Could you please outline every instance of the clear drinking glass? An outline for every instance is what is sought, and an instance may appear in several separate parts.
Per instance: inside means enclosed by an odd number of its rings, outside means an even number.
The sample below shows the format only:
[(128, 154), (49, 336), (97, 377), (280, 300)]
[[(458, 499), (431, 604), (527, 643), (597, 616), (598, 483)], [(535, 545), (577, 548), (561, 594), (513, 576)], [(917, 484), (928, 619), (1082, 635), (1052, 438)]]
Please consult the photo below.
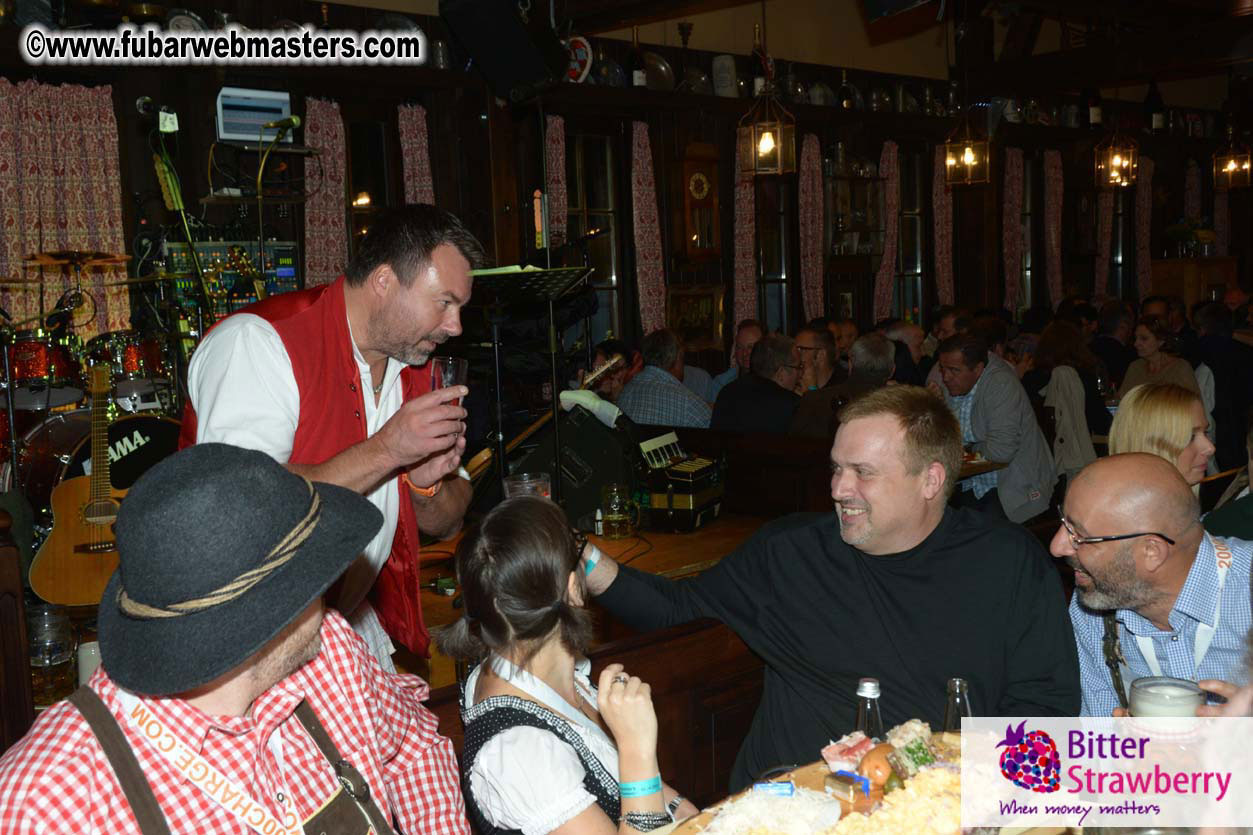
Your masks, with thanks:
[[(435, 356), (430, 358), (431, 384), (431, 391), (457, 385), (465, 385), (468, 377), (468, 361), (465, 359), (446, 356)], [(460, 398), (448, 402), (459, 406)]]
[(549, 473), (518, 473), (504, 478), (504, 492), (506, 498), (529, 495), (540, 496), (546, 498), (551, 498), (551, 492)]

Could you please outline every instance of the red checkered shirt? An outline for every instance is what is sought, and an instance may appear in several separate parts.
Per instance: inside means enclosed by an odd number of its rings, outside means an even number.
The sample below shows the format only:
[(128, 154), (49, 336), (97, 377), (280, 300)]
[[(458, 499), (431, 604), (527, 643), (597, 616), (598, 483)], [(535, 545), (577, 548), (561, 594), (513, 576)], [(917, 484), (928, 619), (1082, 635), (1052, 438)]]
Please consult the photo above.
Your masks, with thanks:
[[(250, 717), (212, 718), (178, 698), (140, 699), (140, 703), (207, 760), (282, 819), (281, 790), (291, 794), (301, 820), (308, 820), (339, 787), (334, 772), (293, 714), (301, 699), (309, 702), (340, 751), (367, 779), (376, 803), (405, 833), (429, 835), (469, 835), (452, 742), (437, 733), (438, 718), (420, 703), (430, 692), (420, 677), (384, 673), (366, 646), (339, 614), (328, 609), (321, 630), (322, 647), (318, 656), (256, 699)], [(109, 763), (83, 716), (66, 701), (47, 709), (26, 736), (0, 758), (0, 834), (35, 833), (138, 833), (140, 829)], [(89, 683), (116, 717), (133, 748), (173, 834), (253, 833), (178, 773), (126, 722), (117, 687), (101, 668)], [(273, 732), (281, 734), (284, 767), (280, 770), (266, 743)]]

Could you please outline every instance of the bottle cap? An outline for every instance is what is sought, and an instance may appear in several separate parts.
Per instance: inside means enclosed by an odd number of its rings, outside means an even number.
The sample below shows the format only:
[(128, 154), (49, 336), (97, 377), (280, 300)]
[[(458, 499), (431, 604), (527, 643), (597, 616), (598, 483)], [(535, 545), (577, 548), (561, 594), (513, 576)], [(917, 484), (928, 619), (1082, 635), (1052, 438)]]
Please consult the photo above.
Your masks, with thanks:
[(857, 688), (857, 697), (879, 698), (880, 694), (880, 685), (878, 680), (874, 678), (863, 678), (859, 680)]
[(965, 679), (961, 678), (950, 678), (948, 681), (947, 688), (949, 693), (958, 693), (968, 691), (968, 685)]

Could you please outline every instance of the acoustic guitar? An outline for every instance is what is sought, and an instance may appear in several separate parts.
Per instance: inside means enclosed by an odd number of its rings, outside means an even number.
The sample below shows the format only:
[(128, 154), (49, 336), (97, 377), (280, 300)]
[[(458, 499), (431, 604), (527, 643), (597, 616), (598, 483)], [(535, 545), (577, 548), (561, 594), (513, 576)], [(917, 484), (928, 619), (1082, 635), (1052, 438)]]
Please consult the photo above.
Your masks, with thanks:
[(111, 484), (108, 439), (108, 401), (111, 388), (111, 369), (106, 363), (91, 366), (89, 388), (91, 396), (91, 474), (67, 479), (53, 489), (50, 499), (53, 521), (51, 533), (37, 552), (30, 569), (30, 585), (36, 594), (49, 603), (68, 606), (97, 605), (108, 582), (119, 561), (112, 527), (126, 491), (114, 489)]

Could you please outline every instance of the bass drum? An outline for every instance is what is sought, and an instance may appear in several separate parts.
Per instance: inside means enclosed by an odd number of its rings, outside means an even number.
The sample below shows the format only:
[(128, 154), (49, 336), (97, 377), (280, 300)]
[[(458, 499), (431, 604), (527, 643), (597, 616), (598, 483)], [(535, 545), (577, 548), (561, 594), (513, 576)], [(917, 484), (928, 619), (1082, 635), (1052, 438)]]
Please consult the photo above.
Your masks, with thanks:
[[(38, 519), (45, 524), (51, 521), (50, 499), (53, 488), (65, 479), (88, 474), (91, 455), (90, 433), (91, 421), (90, 408), (52, 414), (24, 435), (18, 462), (23, 488)], [(115, 489), (128, 490), (141, 475), (157, 463), (177, 451), (181, 423), (174, 419), (142, 413), (120, 418), (109, 425), (107, 434), (111, 484)], [(7, 460), (0, 469), (0, 479), (7, 490), (12, 484), (10, 465)]]

